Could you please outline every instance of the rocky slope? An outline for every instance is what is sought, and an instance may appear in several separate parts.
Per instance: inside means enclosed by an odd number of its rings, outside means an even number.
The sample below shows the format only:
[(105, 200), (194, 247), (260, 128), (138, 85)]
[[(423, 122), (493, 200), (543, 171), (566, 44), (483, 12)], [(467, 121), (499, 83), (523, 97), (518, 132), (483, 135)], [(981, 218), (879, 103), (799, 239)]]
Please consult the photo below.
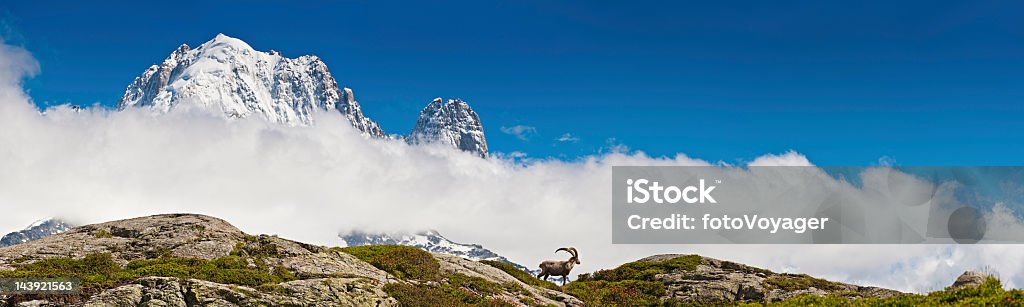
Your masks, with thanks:
[(0, 247), (9, 246), (40, 239), (47, 236), (63, 232), (71, 228), (71, 225), (59, 219), (50, 218), (41, 220), (34, 223), (22, 230), (9, 233), (0, 238)]
[[(676, 270), (657, 275), (653, 278), (665, 285), (665, 293), (660, 299), (687, 302), (776, 302), (802, 295), (824, 296), (839, 293), (850, 296), (865, 298), (883, 298), (904, 294), (897, 291), (874, 287), (860, 286), (823, 280), (800, 274), (782, 274), (733, 262), (704, 257), (700, 257), (693, 270)], [(677, 259), (684, 255), (658, 255), (645, 258), (639, 261), (656, 263)]]
[(1024, 303), (1024, 291), (1002, 289), (997, 280), (981, 273), (966, 272), (948, 289), (925, 295), (906, 294), (891, 290), (833, 282), (804, 275), (778, 273), (737, 263), (693, 255), (656, 255), (610, 269), (582, 275), (564, 287), (541, 281), (508, 264), (494, 261), (473, 261), (462, 257), (423, 251), (414, 247), (391, 245), (333, 248), (306, 244), (266, 235), (252, 236), (217, 218), (187, 213), (153, 216), (89, 225), (21, 244), (0, 248), (0, 278), (21, 277), (79, 277), (84, 282), (81, 295), (0, 294), (0, 306), (467, 306), (624, 306), (729, 305), (738, 303), (840, 306), (855, 301), (864, 306), (921, 305), (992, 305)]
[(149, 67), (129, 85), (118, 104), (118, 108), (145, 107), (166, 112), (173, 108), (196, 107), (221, 111), (230, 117), (257, 117), (288, 125), (311, 125), (316, 112), (336, 111), (350, 120), (353, 126), (365, 134), (375, 137), (386, 136), (377, 124), (364, 115), (351, 90), (340, 88), (324, 62), (319, 57), (307, 55), (289, 59), (274, 51), (266, 52), (257, 51), (239, 39), (220, 34), (211, 40), (193, 49), (186, 45), (180, 46), (160, 64)]
[(693, 255), (656, 255), (622, 265), (616, 268), (580, 275), (578, 280), (568, 284), (562, 290), (584, 301), (587, 305), (658, 306), (714, 306), (733, 305), (750, 306), (757, 305), (780, 306), (1017, 306), (1024, 304), (1024, 291), (1016, 289), (1004, 290), (997, 278), (976, 272), (965, 272), (950, 287), (924, 295), (903, 293), (893, 290), (828, 281), (801, 274), (778, 273), (733, 262)]
[[(84, 226), (37, 240), (0, 249), (0, 277), (54, 275), (86, 276), (91, 283), (82, 296), (0, 295), (0, 307), (33, 301), (47, 305), (132, 306), (152, 305), (171, 306), (215, 305), (222, 306), (279, 305), (310, 306), (394, 306), (401, 302), (393, 294), (400, 286), (431, 290), (437, 288), (513, 305), (541, 304), (564, 305), (582, 305), (576, 298), (551, 290), (530, 286), (493, 267), (456, 257), (422, 252), (437, 273), (428, 281), (411, 278), (385, 264), (371, 264), (341, 249), (311, 245), (265, 235), (255, 236), (245, 234), (225, 221), (204, 215), (176, 214), (151, 216)], [(475, 289), (484, 285), (487, 291)]]
[(445, 104), (441, 98), (436, 98), (421, 111), (416, 124), (407, 139), (410, 144), (439, 143), (449, 145), (461, 150), (473, 153), (485, 159), (488, 155), (488, 150), (482, 124), (476, 112), (465, 102), (460, 99), (450, 99)]

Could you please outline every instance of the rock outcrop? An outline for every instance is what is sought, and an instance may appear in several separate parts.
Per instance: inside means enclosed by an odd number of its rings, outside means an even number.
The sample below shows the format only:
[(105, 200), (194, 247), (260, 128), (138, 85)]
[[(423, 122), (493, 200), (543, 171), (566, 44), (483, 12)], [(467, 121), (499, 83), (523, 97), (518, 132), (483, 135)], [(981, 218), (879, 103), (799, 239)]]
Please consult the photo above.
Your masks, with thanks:
[(130, 284), (107, 290), (89, 299), (84, 305), (92, 307), (115, 306), (267, 306), (397, 306), (398, 302), (382, 291), (379, 282), (361, 278), (328, 278), (299, 280), (279, 284), (280, 288), (274, 291), (263, 291), (249, 287), (217, 284), (212, 282), (192, 279), (185, 280), (163, 277), (146, 277), (136, 280)]
[(488, 149), (481, 120), (475, 111), (465, 102), (460, 99), (449, 99), (445, 104), (441, 98), (436, 98), (421, 111), (414, 129), (410, 133), (407, 140), (410, 144), (423, 144), (438, 143), (448, 145), (463, 151), (469, 152), (484, 158), (488, 157)]
[(434, 253), (435, 257), (438, 259), (442, 271), (448, 273), (459, 273), (474, 277), (479, 277), (502, 284), (510, 283), (519, 285), (530, 293), (519, 293), (518, 296), (506, 297), (504, 301), (513, 301), (520, 300), (525, 297), (542, 305), (557, 305), (564, 304), (572, 306), (582, 306), (583, 302), (576, 298), (561, 292), (543, 288), (532, 287), (497, 268), (482, 263), (451, 255)]
[[(106, 283), (95, 283), (79, 296), (63, 296), (58, 299), (35, 295), (0, 295), (0, 306), (24, 305), (152, 306), (396, 306), (401, 302), (388, 293), (388, 284), (419, 286), (450, 282), (446, 279), (426, 283), (394, 275), (339, 249), (302, 243), (266, 235), (253, 236), (245, 233), (223, 220), (209, 216), (189, 214), (166, 214), (83, 226), (37, 240), (0, 249), (0, 271), (30, 270), (32, 264), (42, 261), (72, 261), (106, 254), (113, 269), (140, 274)], [(567, 306), (583, 305), (580, 301), (561, 292), (533, 287), (522, 282), (502, 271), (481, 263), (443, 254), (430, 254), (447, 273), (478, 277), (489, 284), (510, 286), (518, 291), (498, 290), (488, 293), (486, 299), (522, 306), (539, 302), (544, 305)], [(172, 260), (191, 265), (198, 264), (198, 270), (214, 269), (231, 261), (240, 262), (240, 269), (229, 268), (218, 273), (231, 274), (240, 270), (288, 277), (271, 283), (259, 282), (242, 283), (216, 282), (220, 275), (160, 271), (158, 266), (152, 266), (154, 274), (129, 270), (142, 264)], [(462, 285), (450, 285), (448, 289), (456, 289)], [(477, 293), (468, 288), (467, 293)]]
[[(881, 298), (904, 294), (898, 291), (874, 287), (860, 286), (824, 280), (805, 275), (777, 273), (767, 270), (733, 262), (704, 257), (700, 257), (694, 270), (677, 269), (666, 273), (654, 275), (654, 279), (665, 285), (666, 293), (660, 299), (694, 303), (775, 302), (802, 295), (826, 296), (832, 294), (841, 294), (852, 298), (869, 297)], [(685, 255), (657, 255), (642, 259), (641, 262), (661, 262), (671, 260)]]
[(990, 276), (986, 274), (980, 272), (974, 271), (966, 271), (958, 277), (950, 287), (952, 289), (958, 289), (963, 288), (976, 287), (982, 285)]

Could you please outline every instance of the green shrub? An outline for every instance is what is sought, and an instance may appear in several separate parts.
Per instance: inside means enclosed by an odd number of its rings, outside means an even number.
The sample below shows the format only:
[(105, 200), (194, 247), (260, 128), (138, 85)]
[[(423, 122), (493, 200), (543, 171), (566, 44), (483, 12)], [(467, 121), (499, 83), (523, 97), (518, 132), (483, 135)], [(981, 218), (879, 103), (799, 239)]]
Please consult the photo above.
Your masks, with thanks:
[(126, 267), (126, 271), (133, 276), (157, 276), (200, 279), (225, 284), (230, 284), (250, 286), (256, 286), (264, 284), (273, 284), (297, 279), (294, 274), (283, 268), (277, 267), (269, 268), (261, 261), (255, 261), (256, 265), (250, 267), (246, 258), (230, 255), (208, 261), (203, 259), (187, 258), (161, 258), (132, 261)]
[(521, 281), (529, 285), (559, 291), (562, 289), (554, 283), (538, 279), (531, 274), (513, 266), (510, 264), (498, 261), (488, 260), (484, 260), (480, 262), (499, 269)]
[(97, 238), (111, 238), (114, 236), (108, 230), (104, 229), (101, 229), (94, 231), (93, 235)]
[[(808, 295), (791, 298), (784, 301), (767, 304), (767, 306), (777, 306), (781, 307), (796, 306), (911, 306), (1019, 306), (1024, 305), (1024, 291), (1018, 289), (1004, 290), (997, 278), (988, 278), (983, 284), (977, 287), (937, 291), (924, 295), (911, 294), (884, 298), (872, 298), (852, 299), (833, 295), (822, 297)], [(744, 306), (761, 306), (762, 304), (752, 303)]]
[(656, 306), (660, 305), (659, 297), (665, 293), (664, 285), (659, 282), (634, 280), (618, 281), (602, 281), (586, 281), (582, 282), (578, 281), (567, 284), (564, 288), (565, 292), (576, 297), (585, 302), (587, 306)]
[(82, 259), (56, 258), (46, 259), (27, 264), (17, 265), (17, 269), (13, 271), (0, 271), (0, 277), (7, 278), (79, 278), (84, 291), (106, 288), (115, 285), (122, 277), (123, 273), (120, 266), (115, 262), (109, 254), (91, 254)]
[(447, 277), (449, 283), (443, 283), (438, 285), (393, 283), (385, 286), (384, 290), (389, 296), (393, 297), (404, 307), (451, 306), (455, 307), (466, 306), (516, 306), (513, 304), (495, 299), (487, 298), (488, 295), (499, 293), (502, 286), (477, 277), (471, 277), (461, 274), (454, 274)]
[(788, 291), (803, 290), (812, 287), (823, 290), (832, 291), (838, 290), (840, 287), (838, 283), (833, 282), (822, 279), (812, 277), (805, 274), (781, 274), (767, 278), (765, 282), (777, 288)]
[(484, 295), (490, 295), (500, 293), (503, 288), (502, 285), (489, 281), (483, 278), (470, 276), (458, 273), (447, 276), (448, 285), (456, 287), (465, 288)]
[(91, 254), (82, 259), (54, 258), (41, 260), (33, 263), (20, 265), (13, 271), (0, 271), (0, 277), (11, 278), (50, 278), (73, 277), (81, 279), (83, 291), (89, 293), (108, 288), (141, 277), (154, 276), (199, 279), (225, 284), (252, 286), (278, 283), (297, 279), (295, 275), (286, 269), (278, 267), (269, 268), (261, 263), (250, 268), (246, 259), (235, 256), (227, 256), (208, 261), (194, 258), (169, 258), (171, 257), (131, 261), (123, 268), (116, 263), (109, 254)]
[(229, 255), (258, 258), (277, 258), (287, 256), (279, 247), (278, 245), (274, 243), (270, 237), (266, 236), (259, 236), (245, 235), (242, 240), (236, 243), (234, 248)]
[(582, 281), (597, 280), (612, 281), (625, 281), (629, 280), (650, 281), (654, 281), (655, 275), (672, 272), (677, 270), (690, 271), (694, 271), (699, 264), (703, 264), (703, 258), (697, 255), (686, 255), (663, 261), (637, 261), (624, 264), (615, 269), (605, 270), (600, 270), (591, 274), (581, 274), (579, 280)]
[(369, 245), (367, 246), (349, 247), (338, 249), (341, 251), (352, 255), (378, 268), (394, 275), (399, 278), (408, 279), (413, 279), (423, 281), (435, 281), (441, 279), (440, 266), (436, 259), (429, 253), (420, 249), (415, 247), (391, 245)]
[(439, 287), (423, 285), (414, 285), (399, 283), (393, 283), (385, 286), (384, 291), (397, 300), (401, 306), (407, 307), (430, 306), (470, 306), (464, 301), (459, 297), (472, 295), (466, 292), (464, 295), (452, 295), (446, 292)]
[(698, 265), (703, 264), (704, 259), (697, 255), (685, 255), (663, 261), (637, 261), (624, 264), (614, 269), (602, 270), (589, 274), (581, 274), (577, 280), (563, 287), (564, 291), (582, 300), (589, 306), (657, 306), (666, 305), (658, 299), (665, 294), (665, 287), (663, 283), (655, 280), (655, 275), (669, 273), (675, 271), (695, 271)]

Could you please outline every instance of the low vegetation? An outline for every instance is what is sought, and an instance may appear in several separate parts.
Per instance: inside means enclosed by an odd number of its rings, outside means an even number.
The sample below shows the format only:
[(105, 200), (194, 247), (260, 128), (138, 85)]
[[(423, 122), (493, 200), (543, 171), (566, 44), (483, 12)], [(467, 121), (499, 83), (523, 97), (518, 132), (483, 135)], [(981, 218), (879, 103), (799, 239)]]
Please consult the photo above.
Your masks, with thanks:
[(779, 274), (767, 278), (765, 282), (769, 285), (782, 290), (789, 291), (808, 289), (812, 287), (823, 290), (830, 291), (840, 290), (840, 284), (822, 279), (812, 277), (805, 274)]
[(488, 260), (482, 260), (480, 262), (491, 266), (497, 268), (514, 277), (525, 284), (537, 287), (545, 288), (557, 291), (561, 291), (562, 289), (554, 283), (542, 280), (535, 277), (529, 273), (507, 263), (498, 261)]
[(266, 258), (279, 258), (287, 256), (283, 253), (278, 245), (273, 243), (269, 236), (259, 236), (245, 235), (241, 241), (237, 242), (234, 248), (230, 254), (234, 256), (250, 257), (259, 259)]
[(93, 234), (96, 238), (112, 238), (113, 236), (108, 230), (102, 229), (98, 229), (100, 230), (96, 230)]
[(563, 287), (565, 292), (576, 297), (586, 303), (587, 306), (660, 306), (659, 297), (665, 293), (664, 286), (661, 282), (631, 280), (619, 281), (590, 280), (592, 281), (577, 281), (570, 283)]
[(698, 255), (686, 255), (663, 261), (637, 261), (624, 264), (614, 269), (597, 271), (591, 274), (581, 274), (577, 280), (564, 286), (563, 291), (582, 300), (589, 306), (659, 306), (664, 304), (658, 299), (665, 294), (664, 284), (654, 278), (658, 275), (679, 270), (692, 271), (705, 261)]
[[(399, 301), (402, 306), (514, 306), (514, 304), (496, 298), (504, 294), (530, 296), (529, 292), (517, 283), (500, 284), (481, 278), (458, 273), (450, 274), (443, 274), (440, 269), (440, 264), (430, 253), (414, 247), (391, 245), (364, 246), (340, 248), (335, 250), (350, 254), (382, 270), (404, 279), (412, 279), (411, 283), (392, 283), (384, 287), (385, 292)], [(526, 277), (530, 277), (527, 273), (520, 271)]]
[(515, 304), (499, 299), (505, 292), (512, 295), (529, 295), (528, 291), (517, 284), (500, 284), (478, 277), (456, 273), (444, 276), (439, 282), (421, 283), (393, 283), (385, 286), (384, 291), (397, 300), (401, 306), (515, 306)]
[(340, 248), (338, 250), (352, 255), (370, 264), (399, 278), (406, 279), (411, 279), (419, 281), (437, 281), (442, 277), (440, 271), (440, 266), (436, 259), (429, 253), (425, 251), (415, 247), (392, 245), (372, 245), (370, 246), (364, 246)]
[[(767, 306), (778, 306), (782, 307), (791, 306), (1019, 306), (1024, 305), (1024, 291), (1019, 289), (1005, 290), (998, 279), (989, 277), (982, 285), (975, 287), (937, 291), (924, 295), (907, 295), (884, 298), (876, 298), (850, 299), (839, 296), (802, 296), (775, 303), (767, 304)], [(763, 304), (747, 304), (746, 306), (760, 306)]]
[[(109, 254), (92, 254), (80, 259), (56, 258), (16, 264), (13, 271), (0, 271), (0, 278), (51, 278), (74, 277), (82, 280), (83, 298), (141, 277), (154, 276), (205, 280), (228, 285), (252, 287), (260, 291), (279, 292), (284, 290), (278, 283), (300, 279), (287, 269), (268, 265), (255, 255), (268, 256), (276, 252), (257, 245), (248, 245), (255, 250), (240, 249), (230, 255), (210, 260), (168, 257), (132, 261), (121, 267)], [(514, 296), (520, 302), (536, 305), (529, 291), (518, 283), (512, 282), (503, 284), (459, 273), (443, 274), (438, 261), (430, 254), (414, 247), (398, 246), (364, 246), (335, 249), (352, 255), (409, 282), (387, 284), (383, 290), (404, 306), (511, 306)], [(683, 256), (660, 262), (639, 261), (625, 264), (617, 268), (579, 275), (578, 280), (561, 287), (539, 279), (506, 263), (494, 261), (481, 261), (511, 275), (526, 284), (564, 292), (579, 298), (588, 306), (682, 306), (686, 303), (660, 300), (666, 290), (664, 284), (656, 279), (657, 275), (680, 270), (693, 271), (704, 260), (698, 256)], [(824, 297), (805, 295), (767, 304), (757, 303), (737, 303), (736, 306), (970, 306), (1024, 306), (1024, 290), (1004, 290), (997, 278), (988, 278), (981, 286), (938, 291), (923, 295), (903, 295), (885, 298), (860, 298), (842, 294), (841, 290)], [(813, 287), (829, 291), (838, 289), (836, 283), (804, 275), (780, 274), (767, 277), (765, 281), (770, 287), (790, 291)], [(74, 298), (53, 297), (52, 302), (82, 302)]]
[(111, 288), (141, 277), (156, 276), (205, 280), (225, 284), (248, 286), (256, 286), (279, 283), (296, 279), (295, 275), (283, 268), (268, 266), (259, 261), (251, 263), (247, 259), (237, 256), (226, 256), (211, 260), (191, 258), (175, 258), (169, 257), (131, 261), (123, 268), (107, 253), (89, 255), (81, 259), (59, 258), (46, 259), (27, 264), (19, 264), (14, 271), (0, 271), (0, 278), (77, 278), (81, 280), (82, 293), (86, 295), (97, 293), (101, 290)]
[(655, 281), (655, 276), (659, 274), (663, 274), (679, 270), (688, 271), (694, 271), (698, 265), (703, 263), (703, 258), (697, 255), (686, 255), (662, 261), (637, 261), (624, 264), (614, 269), (597, 271), (592, 274), (581, 274), (578, 281), (624, 281), (628, 280), (643, 281)]
[(446, 284), (431, 285), (421, 284), (414, 284), (392, 283), (384, 287), (384, 291), (390, 296), (395, 298), (399, 302), (401, 306), (410, 307), (450, 306), (454, 307), (465, 306), (515, 306), (515, 304), (496, 299), (490, 299), (466, 289)]

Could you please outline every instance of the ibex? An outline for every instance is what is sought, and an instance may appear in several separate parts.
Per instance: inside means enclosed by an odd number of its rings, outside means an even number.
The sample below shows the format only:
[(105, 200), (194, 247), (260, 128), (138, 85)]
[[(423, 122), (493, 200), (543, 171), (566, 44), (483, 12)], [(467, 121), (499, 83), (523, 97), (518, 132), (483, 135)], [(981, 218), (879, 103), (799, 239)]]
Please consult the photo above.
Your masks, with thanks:
[(566, 251), (572, 255), (569, 259), (564, 261), (552, 260), (543, 261), (539, 266), (542, 271), (538, 274), (538, 278), (547, 280), (549, 276), (562, 276), (562, 285), (564, 286), (573, 267), (580, 263), (577, 250), (573, 247), (564, 247), (556, 250), (556, 253), (560, 251)]

